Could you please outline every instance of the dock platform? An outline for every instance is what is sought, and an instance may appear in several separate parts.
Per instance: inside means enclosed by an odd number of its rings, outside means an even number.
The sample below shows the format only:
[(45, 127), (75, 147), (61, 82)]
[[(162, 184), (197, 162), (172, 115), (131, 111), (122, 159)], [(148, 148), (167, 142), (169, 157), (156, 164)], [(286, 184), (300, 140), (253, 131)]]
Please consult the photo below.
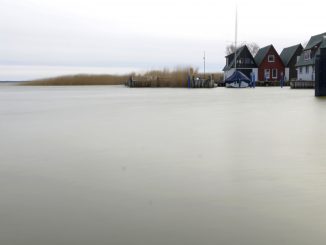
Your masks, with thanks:
[(290, 83), (291, 89), (313, 89), (315, 86), (315, 82), (313, 81), (291, 81)]

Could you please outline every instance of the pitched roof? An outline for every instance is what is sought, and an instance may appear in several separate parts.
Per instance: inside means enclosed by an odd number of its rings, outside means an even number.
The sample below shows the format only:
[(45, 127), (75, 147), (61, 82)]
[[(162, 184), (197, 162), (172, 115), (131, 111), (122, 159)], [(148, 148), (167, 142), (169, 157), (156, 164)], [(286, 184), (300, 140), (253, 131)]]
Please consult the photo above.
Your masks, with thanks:
[[(236, 49), (238, 55), (241, 53), (246, 46), (247, 45), (244, 45), (238, 48), (237, 47), (237, 51)], [(234, 55), (235, 52), (233, 52), (229, 54), (225, 57), (228, 57), (232, 55)]]
[(301, 44), (298, 44), (293, 46), (285, 48), (284, 48), (280, 55), (280, 56), (282, 60), (284, 65), (287, 66), (288, 66), (288, 65), (292, 58), (295, 54), (299, 47), (300, 49), (300, 46), (303, 50), (303, 48)]
[(324, 46), (326, 47), (325, 39), (326, 37), (326, 31), (325, 33), (319, 34), (311, 37), (307, 45), (304, 50), (308, 50), (311, 49), (316, 46), (320, 45), (320, 46), (315, 54), (311, 59), (307, 60), (304, 59), (304, 52), (301, 54), (299, 59), (296, 65), (297, 67), (301, 66), (314, 65), (315, 63), (315, 58), (320, 52), (320, 47)]
[(266, 56), (268, 52), (273, 45), (269, 45), (269, 46), (264, 47), (260, 49), (259, 50), (255, 56), (254, 58), (257, 65), (259, 66), (262, 62)]
[(326, 48), (326, 39), (324, 39), (320, 47), (321, 48)]
[[(297, 64), (296, 62), (296, 67), (301, 66), (305, 66), (314, 65), (315, 63), (315, 56), (311, 57), (311, 59), (307, 60), (304, 59), (304, 53), (302, 53), (299, 58)], [(316, 53), (317, 56), (319, 53), (319, 49)]]
[[(234, 52), (230, 54), (225, 57), (229, 57), (233, 56), (233, 59), (231, 60), (229, 60), (229, 62), (223, 69), (223, 71), (229, 70), (233, 67), (231, 66), (234, 66), (235, 61), (234, 56), (235, 52)], [(246, 45), (243, 46), (238, 48), (236, 51), (237, 56), (239, 56), (244, 49), (245, 49)]]
[(326, 36), (326, 32), (324, 33), (322, 33), (311, 37), (306, 47), (305, 46), (305, 50), (307, 50), (313, 48), (315, 46), (316, 46), (322, 42), (323, 42), (323, 40)]

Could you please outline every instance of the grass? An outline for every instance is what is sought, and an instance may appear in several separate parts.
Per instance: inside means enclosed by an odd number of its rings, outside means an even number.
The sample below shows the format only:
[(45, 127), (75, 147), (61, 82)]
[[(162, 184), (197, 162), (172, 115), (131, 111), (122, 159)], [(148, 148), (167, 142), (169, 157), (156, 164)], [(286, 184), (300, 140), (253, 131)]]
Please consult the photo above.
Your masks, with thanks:
[[(133, 80), (137, 81), (138, 87), (187, 87), (188, 74), (203, 77), (203, 75), (198, 73), (197, 69), (189, 68), (177, 68), (173, 70), (166, 69), (160, 70), (154, 70), (139, 74), (134, 73), (122, 75), (93, 75), (85, 74), (62, 76), (50, 78), (33, 80), (22, 83), (22, 85), (37, 86), (62, 86), (85, 85), (121, 85), (126, 83), (132, 75)], [(212, 74), (214, 80), (218, 81), (221, 77), (221, 73)], [(207, 78), (211, 74), (206, 74)]]

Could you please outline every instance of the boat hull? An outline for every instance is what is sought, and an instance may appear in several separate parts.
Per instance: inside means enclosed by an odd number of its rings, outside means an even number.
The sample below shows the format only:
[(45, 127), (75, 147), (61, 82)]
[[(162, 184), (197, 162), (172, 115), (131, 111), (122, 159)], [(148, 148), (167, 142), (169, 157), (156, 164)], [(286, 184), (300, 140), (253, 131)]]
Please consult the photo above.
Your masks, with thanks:
[(249, 83), (243, 81), (239, 83), (239, 82), (226, 83), (225, 86), (228, 88), (245, 88), (249, 87)]

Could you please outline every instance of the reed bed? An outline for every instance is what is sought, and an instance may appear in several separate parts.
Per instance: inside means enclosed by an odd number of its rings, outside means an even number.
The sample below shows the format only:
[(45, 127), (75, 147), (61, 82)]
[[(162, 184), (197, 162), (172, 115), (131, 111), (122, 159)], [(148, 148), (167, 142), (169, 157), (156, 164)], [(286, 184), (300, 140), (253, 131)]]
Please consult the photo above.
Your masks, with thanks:
[[(132, 78), (133, 80), (137, 81), (139, 87), (187, 87), (188, 79), (189, 75), (193, 76), (198, 76), (202, 77), (204, 75), (198, 73), (197, 69), (191, 68), (177, 68), (173, 70), (166, 69), (160, 70), (154, 70), (143, 73), (138, 74), (134, 73), (122, 75), (112, 75), (108, 74), (98, 75), (83, 74), (62, 76), (57, 77), (33, 80), (21, 83), (22, 85), (37, 86), (53, 86), (94, 85), (123, 85)], [(218, 80), (221, 74), (217, 73), (213, 75), (213, 79)], [(210, 74), (206, 74), (207, 78)]]
[(80, 74), (78, 75), (74, 75), (62, 76), (50, 78), (41, 79), (33, 80), (22, 83), (22, 85), (39, 86), (61, 86), (84, 85), (119, 85), (123, 84), (127, 81), (131, 74), (127, 75), (94, 75), (84, 74)]
[(149, 71), (143, 74), (138, 74), (132, 77), (133, 80), (137, 81), (137, 87), (187, 87), (188, 80), (188, 76), (197, 72), (195, 69), (191, 68), (178, 68), (174, 70), (165, 69), (163, 70), (155, 70)]

